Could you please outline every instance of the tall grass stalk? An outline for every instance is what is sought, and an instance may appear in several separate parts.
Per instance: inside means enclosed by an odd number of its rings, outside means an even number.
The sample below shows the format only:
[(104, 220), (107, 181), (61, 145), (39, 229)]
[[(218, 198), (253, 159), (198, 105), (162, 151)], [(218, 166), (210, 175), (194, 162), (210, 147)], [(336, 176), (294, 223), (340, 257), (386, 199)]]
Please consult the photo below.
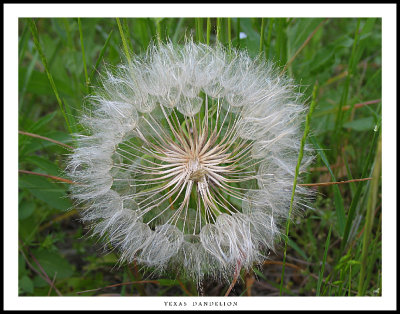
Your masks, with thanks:
[[(367, 182), (359, 182), (354, 196), (352, 199), (348, 213), (345, 227), (343, 237), (341, 244), (341, 252), (343, 252), (345, 248), (348, 243), (349, 234), (355, 217), (356, 209), (360, 199), (361, 193), (366, 183)], [(370, 167), (372, 160), (374, 156), (374, 147), (376, 147), (380, 132), (380, 124), (379, 122), (377, 128), (374, 132), (373, 137), (371, 143), (371, 148), (369, 152), (365, 161), (362, 173), (362, 178), (366, 177), (370, 171)]]
[(364, 228), (363, 243), (361, 259), (361, 267), (359, 279), (358, 290), (358, 296), (365, 295), (364, 282), (365, 279), (367, 266), (369, 249), (370, 249), (370, 242), (372, 226), (374, 221), (374, 211), (376, 207), (378, 197), (380, 180), (382, 154), (381, 139), (380, 135), (376, 152), (373, 173), (370, 188), (368, 200), (367, 207), (366, 219)]
[(219, 42), (221, 42), (222, 32), (222, 18), (217, 18), (216, 35), (218, 43)]
[(304, 150), (305, 143), (309, 132), (310, 126), (311, 117), (315, 107), (317, 95), (318, 85), (317, 81), (314, 85), (310, 107), (308, 113), (306, 117), (305, 126), (303, 136), (300, 145), (300, 149), (296, 168), (295, 173), (293, 185), (291, 198), (289, 212), (287, 221), (286, 226), (284, 254), (283, 255), (283, 261), (281, 277), (280, 288), (280, 295), (282, 295), (283, 289), (283, 283), (285, 268), (286, 257), (287, 251), (289, 231), (294, 198), (300, 166), (303, 158)]
[(128, 46), (127, 40), (124, 33), (123, 29), (121, 25), (120, 20), (119, 18), (116, 18), (117, 23), (121, 38), (123, 43), (123, 47), (124, 49), (125, 55), (130, 65), (132, 63), (130, 55), (130, 52)]

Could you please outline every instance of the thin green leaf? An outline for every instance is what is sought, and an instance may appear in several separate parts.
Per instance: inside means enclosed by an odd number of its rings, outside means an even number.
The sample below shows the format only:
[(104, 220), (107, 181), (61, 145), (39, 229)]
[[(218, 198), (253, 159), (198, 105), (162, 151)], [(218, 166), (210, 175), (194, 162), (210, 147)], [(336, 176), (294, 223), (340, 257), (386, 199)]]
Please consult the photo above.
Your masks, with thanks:
[(326, 240), (324, 254), (322, 263), (321, 268), (319, 274), (317, 285), (317, 290), (316, 295), (319, 296), (320, 294), (320, 290), (324, 273), (327, 255), (328, 249), (329, 247), (331, 234), (332, 226), (330, 226), (327, 238)]
[(111, 30), (99, 54), (99, 56), (96, 62), (95, 66), (92, 71), (89, 77), (89, 81), (92, 81), (93, 79), (93, 77), (98, 68), (99, 65), (102, 59), (106, 49), (108, 46), (113, 30)]
[(36, 52), (31, 61), (28, 67), (24, 77), (24, 82), (20, 92), (19, 99), (19, 108), (21, 108), (23, 104), (25, 93), (30, 80), (32, 75), (33, 70), (39, 56), (40, 55)]

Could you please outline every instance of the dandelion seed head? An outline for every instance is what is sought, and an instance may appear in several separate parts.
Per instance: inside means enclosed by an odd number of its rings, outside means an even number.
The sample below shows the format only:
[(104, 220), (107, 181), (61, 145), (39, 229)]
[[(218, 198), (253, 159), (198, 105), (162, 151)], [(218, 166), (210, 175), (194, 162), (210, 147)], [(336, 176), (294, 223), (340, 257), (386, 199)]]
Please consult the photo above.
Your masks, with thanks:
[[(82, 220), (92, 226), (92, 234), (102, 237), (120, 252), (120, 262), (135, 261), (160, 271), (174, 269), (197, 281), (201, 281), (204, 277), (231, 278), (238, 266), (248, 268), (265, 260), (269, 250), (274, 250), (282, 226), (287, 219), (301, 135), (300, 131), (305, 109), (292, 81), (277, 74), (272, 64), (260, 59), (251, 59), (245, 51), (226, 51), (220, 44), (213, 47), (189, 41), (179, 48), (171, 43), (151, 46), (143, 56), (133, 58), (131, 63), (108, 68), (101, 77), (99, 86), (88, 99), (87, 113), (81, 117), (81, 123), (87, 130), (87, 135), (77, 135), (77, 147), (71, 156), (67, 169), (71, 179), (78, 183), (71, 187), (72, 196), (82, 208)], [(306, 202), (309, 191), (297, 186), (294, 204), (295, 211), (300, 211)], [(312, 154), (306, 154), (303, 160), (301, 171), (312, 161)], [(312, 151), (306, 146), (306, 153)]]

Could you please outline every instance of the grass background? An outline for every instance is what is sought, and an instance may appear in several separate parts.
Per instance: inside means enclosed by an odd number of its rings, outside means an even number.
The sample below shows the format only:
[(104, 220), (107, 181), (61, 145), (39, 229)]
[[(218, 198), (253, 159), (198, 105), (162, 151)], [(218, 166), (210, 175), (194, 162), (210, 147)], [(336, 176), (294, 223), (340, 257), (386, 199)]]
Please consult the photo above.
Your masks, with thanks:
[(131, 295), (164, 296), (208, 295), (223, 296), (230, 284), (207, 282), (199, 289), (191, 282), (169, 275), (162, 278), (150, 278), (148, 273), (135, 264), (114, 268), (118, 255), (102, 253), (95, 240), (84, 237), (86, 231), (68, 197), (68, 183), (50, 177), (62, 178), (69, 146), (75, 146), (70, 133), (81, 131), (77, 121), (85, 95), (89, 93), (105, 63), (116, 65), (123, 60), (126, 50), (141, 55), (152, 41), (169, 39), (175, 43), (181, 43), (190, 35), (197, 41), (213, 43), (218, 40), (228, 47), (247, 49), (250, 55), (264, 54), (298, 83), (309, 103), (316, 103), (309, 121), (310, 132), (306, 140), (317, 149), (317, 159), (305, 176), (304, 183), (351, 181), (347, 183), (313, 186), (318, 191), (314, 206), (287, 226), (288, 237), (264, 265), (247, 274), (243, 272), (230, 295), (245, 296), (302, 295), (347, 296), (361, 295), (378, 296), (382, 294), (381, 216), (381, 151), (380, 147), (381, 109), (381, 19), (231, 18), (152, 18), (108, 19), (104, 18), (78, 19), (74, 18), (24, 19), (19, 20), (19, 187), (19, 296)]

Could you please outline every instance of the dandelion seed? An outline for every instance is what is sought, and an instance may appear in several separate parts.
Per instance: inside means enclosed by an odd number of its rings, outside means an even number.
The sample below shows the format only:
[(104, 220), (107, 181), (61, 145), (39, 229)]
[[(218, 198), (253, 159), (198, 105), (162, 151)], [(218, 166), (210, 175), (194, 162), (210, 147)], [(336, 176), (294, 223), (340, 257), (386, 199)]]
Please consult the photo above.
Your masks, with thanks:
[[(305, 109), (292, 81), (277, 75), (272, 65), (260, 59), (253, 60), (245, 52), (232, 50), (228, 54), (222, 46), (211, 47), (189, 41), (181, 47), (165, 44), (151, 47), (143, 57), (107, 70), (96, 93), (88, 98), (91, 107), (81, 120), (89, 135), (78, 135), (78, 145), (71, 157), (67, 169), (71, 179), (79, 183), (71, 187), (72, 195), (78, 204), (83, 204), (82, 220), (92, 225), (93, 234), (105, 237), (112, 246), (120, 251), (121, 262), (135, 261), (158, 270), (174, 269), (199, 282), (205, 276), (231, 279), (238, 267), (248, 268), (265, 260), (269, 250), (273, 250), (281, 227), (287, 218), (301, 135), (300, 129)], [(303, 187), (296, 187), (295, 208), (301, 209), (309, 192)], [(303, 169), (312, 161), (309, 156), (303, 159)]]

